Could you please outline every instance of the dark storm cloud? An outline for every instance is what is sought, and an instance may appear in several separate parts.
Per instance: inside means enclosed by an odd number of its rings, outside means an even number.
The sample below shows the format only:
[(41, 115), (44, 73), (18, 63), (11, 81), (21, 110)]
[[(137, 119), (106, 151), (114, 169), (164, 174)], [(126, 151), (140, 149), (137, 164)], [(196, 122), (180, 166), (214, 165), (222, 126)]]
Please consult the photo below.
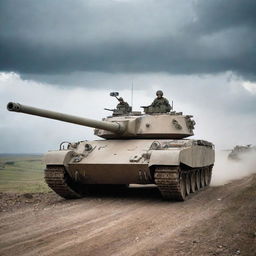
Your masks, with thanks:
[(198, 1), (196, 5), (194, 5), (195, 11), (198, 16), (198, 19), (194, 28), (195, 30), (200, 31), (207, 34), (235, 27), (243, 26), (252, 28), (253, 29), (255, 28), (256, 20), (256, 2), (253, 0), (218, 0), (206, 0), (202, 1)]
[(252, 0), (236, 0), (160, 1), (149, 0), (127, 1), (62, 1), (2, 0), (0, 4), (0, 70), (5, 71), (15, 71), (27, 74), (34, 74), (45, 75), (81, 71), (126, 72), (158, 72), (162, 71), (174, 74), (186, 74), (213, 73), (231, 70), (253, 80), (256, 76), (255, 68), (256, 64), (256, 50), (255, 46), (256, 38), (255, 28), (256, 24), (256, 2)]

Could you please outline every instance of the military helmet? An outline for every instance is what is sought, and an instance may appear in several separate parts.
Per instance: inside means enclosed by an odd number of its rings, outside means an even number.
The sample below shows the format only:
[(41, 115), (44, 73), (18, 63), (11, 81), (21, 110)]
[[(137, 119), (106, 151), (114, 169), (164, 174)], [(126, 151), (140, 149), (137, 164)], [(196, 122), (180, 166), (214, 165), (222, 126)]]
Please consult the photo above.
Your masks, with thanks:
[(117, 100), (121, 101), (124, 101), (122, 97), (121, 97)]
[(156, 93), (156, 95), (159, 95), (163, 96), (163, 91), (162, 90), (158, 90)]

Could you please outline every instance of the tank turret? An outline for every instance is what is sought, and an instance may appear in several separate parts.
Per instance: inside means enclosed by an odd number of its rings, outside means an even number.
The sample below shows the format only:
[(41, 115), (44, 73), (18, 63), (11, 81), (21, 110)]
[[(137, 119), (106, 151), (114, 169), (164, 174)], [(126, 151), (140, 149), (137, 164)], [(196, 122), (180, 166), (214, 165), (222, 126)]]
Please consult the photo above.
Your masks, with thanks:
[(105, 118), (101, 121), (82, 117), (79, 117), (62, 113), (36, 108), (11, 102), (6, 106), (9, 111), (19, 112), (67, 122), (76, 124), (95, 128), (94, 135), (107, 139), (133, 138), (148, 139), (155, 139), (159, 138), (166, 139), (181, 139), (193, 135), (193, 131), (195, 122), (191, 118), (193, 117), (185, 114), (173, 112), (163, 114), (141, 115), (143, 114), (133, 115), (112, 116)]

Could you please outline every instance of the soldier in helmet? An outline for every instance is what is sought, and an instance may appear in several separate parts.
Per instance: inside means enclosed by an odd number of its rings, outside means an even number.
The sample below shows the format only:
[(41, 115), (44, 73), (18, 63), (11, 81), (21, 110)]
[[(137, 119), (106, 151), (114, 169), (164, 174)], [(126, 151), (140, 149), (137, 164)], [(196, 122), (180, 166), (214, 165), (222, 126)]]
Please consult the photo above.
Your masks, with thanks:
[(160, 90), (159, 89), (156, 93), (157, 98), (155, 98), (155, 99), (151, 105), (154, 109), (159, 109), (159, 112), (170, 112), (171, 108), (171, 107), (168, 100), (167, 99), (163, 97), (163, 92)]
[(122, 113), (123, 114), (125, 114), (131, 112), (131, 109), (128, 103), (124, 101), (122, 97), (121, 97), (119, 98), (118, 99), (119, 103), (116, 108), (116, 109)]

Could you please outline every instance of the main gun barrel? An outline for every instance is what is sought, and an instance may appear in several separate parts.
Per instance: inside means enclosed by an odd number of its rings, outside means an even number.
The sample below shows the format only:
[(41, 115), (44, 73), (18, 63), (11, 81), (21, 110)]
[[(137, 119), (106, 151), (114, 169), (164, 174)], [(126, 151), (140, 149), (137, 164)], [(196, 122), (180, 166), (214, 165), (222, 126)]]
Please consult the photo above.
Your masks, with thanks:
[(46, 110), (29, 106), (24, 105), (17, 103), (9, 102), (7, 105), (7, 109), (10, 111), (19, 112), (28, 114), (57, 120), (71, 123), (79, 125), (91, 127), (105, 130), (116, 133), (122, 133), (125, 131), (125, 127), (121, 124), (117, 122), (114, 122), (100, 121), (92, 119), (75, 116), (62, 113), (53, 111)]

